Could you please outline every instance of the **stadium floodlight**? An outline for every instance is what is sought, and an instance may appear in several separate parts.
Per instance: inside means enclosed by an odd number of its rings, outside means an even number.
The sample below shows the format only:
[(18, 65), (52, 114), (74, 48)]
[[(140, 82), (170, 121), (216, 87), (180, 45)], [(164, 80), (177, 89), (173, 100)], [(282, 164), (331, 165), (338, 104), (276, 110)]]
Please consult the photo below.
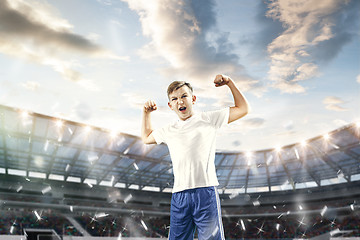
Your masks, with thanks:
[(301, 145), (302, 147), (306, 147), (307, 145), (307, 141), (303, 140), (302, 142), (301, 140)]
[(253, 153), (249, 151), (250, 152), (246, 152), (246, 157), (248, 158), (247, 165), (247, 166), (251, 166), (251, 159), (253, 155)]
[(29, 117), (29, 113), (27, 111), (23, 110), (22, 112), (21, 110), (21, 118), (24, 120), (28, 118)]
[(278, 145), (275, 149), (277, 153), (280, 153), (282, 150), (283, 149), (279, 146)]
[(330, 138), (329, 134), (324, 134), (323, 136), (324, 140), (328, 141)]
[(110, 130), (110, 135), (111, 139), (115, 139), (118, 135), (118, 131), (112, 130), (111, 132)]
[(84, 128), (85, 133), (87, 134), (91, 132), (92, 128), (90, 126), (86, 125)]
[(60, 128), (63, 126), (63, 121), (59, 119), (56, 121), (56, 125), (59, 129)]

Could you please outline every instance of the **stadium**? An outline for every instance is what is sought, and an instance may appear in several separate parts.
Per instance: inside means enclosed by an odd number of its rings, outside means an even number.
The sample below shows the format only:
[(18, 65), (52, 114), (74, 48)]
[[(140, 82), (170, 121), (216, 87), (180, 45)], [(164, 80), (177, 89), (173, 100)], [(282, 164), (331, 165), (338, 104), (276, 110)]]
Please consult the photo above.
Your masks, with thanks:
[(360, 0), (91, 0), (0, 0), (0, 240), (143, 240), (147, 239), (252, 240), (360, 240)]
[[(116, 133), (78, 123), (12, 108), (1, 106), (0, 113), (1, 118), (0, 161), (1, 216), (0, 221), (1, 239), (24, 239), (34, 228), (39, 232), (40, 240), (50, 236), (65, 239), (111, 239), (147, 239), (166, 238), (168, 234), (171, 191), (173, 181), (171, 163), (167, 146), (163, 144), (148, 146), (143, 144), (139, 137)], [(303, 142), (289, 145), (276, 149), (268, 149), (251, 152), (217, 152), (215, 160), (219, 182), (218, 190), (220, 194), (222, 209), (222, 215), (226, 239), (318, 239), (360, 237), (360, 213), (358, 203), (360, 199), (360, 123), (354, 123), (330, 132), (323, 136), (316, 136)], [(40, 232), (45, 229), (51, 232)]]

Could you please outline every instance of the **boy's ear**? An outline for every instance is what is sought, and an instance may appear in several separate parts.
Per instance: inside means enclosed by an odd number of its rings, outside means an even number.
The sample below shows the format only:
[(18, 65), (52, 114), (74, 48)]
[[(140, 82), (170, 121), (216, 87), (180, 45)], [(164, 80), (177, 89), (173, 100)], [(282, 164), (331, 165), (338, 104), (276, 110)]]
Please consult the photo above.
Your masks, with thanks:
[(194, 94), (192, 97), (192, 103), (194, 104), (196, 100), (196, 96)]

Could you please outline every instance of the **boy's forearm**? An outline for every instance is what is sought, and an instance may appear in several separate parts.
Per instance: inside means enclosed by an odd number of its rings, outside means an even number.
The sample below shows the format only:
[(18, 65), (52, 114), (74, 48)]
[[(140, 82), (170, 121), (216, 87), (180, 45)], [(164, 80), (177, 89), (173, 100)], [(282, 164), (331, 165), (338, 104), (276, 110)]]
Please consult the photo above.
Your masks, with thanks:
[(143, 141), (145, 141), (150, 134), (151, 134), (153, 130), (151, 122), (151, 119), (150, 112), (145, 112), (144, 110), (143, 115), (142, 123), (141, 136)]

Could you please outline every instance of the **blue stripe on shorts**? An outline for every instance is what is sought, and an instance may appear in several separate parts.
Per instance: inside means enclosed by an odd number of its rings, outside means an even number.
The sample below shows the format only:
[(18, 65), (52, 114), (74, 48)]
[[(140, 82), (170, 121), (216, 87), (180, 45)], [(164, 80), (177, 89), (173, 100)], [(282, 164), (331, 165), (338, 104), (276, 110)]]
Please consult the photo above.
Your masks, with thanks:
[(196, 228), (198, 229), (198, 240), (225, 240), (221, 217), (221, 210), (218, 192), (215, 187), (204, 187), (200, 188), (190, 189), (178, 192), (172, 194), (171, 205), (170, 226), (169, 239), (174, 240), (186, 240), (193, 239)]

